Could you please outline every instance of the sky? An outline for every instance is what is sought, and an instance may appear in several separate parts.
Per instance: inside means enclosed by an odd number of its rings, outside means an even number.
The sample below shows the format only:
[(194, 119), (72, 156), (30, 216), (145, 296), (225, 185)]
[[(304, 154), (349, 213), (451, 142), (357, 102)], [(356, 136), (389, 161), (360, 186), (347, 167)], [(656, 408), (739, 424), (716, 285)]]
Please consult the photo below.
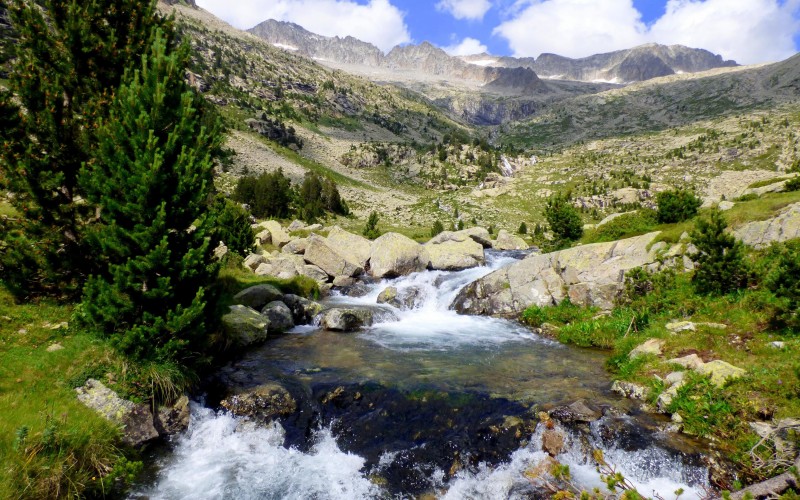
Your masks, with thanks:
[(706, 49), (743, 64), (780, 61), (800, 51), (800, 0), (428, 0), (196, 0), (198, 5), (241, 29), (248, 29), (267, 19), (295, 22), (314, 33), (329, 36), (352, 36), (374, 44), (386, 52), (396, 45), (428, 41), (455, 55), (482, 53), (523, 57), (537, 57), (542, 53), (554, 53), (570, 57), (583, 57), (594, 54), (629, 48), (646, 43), (677, 44)]

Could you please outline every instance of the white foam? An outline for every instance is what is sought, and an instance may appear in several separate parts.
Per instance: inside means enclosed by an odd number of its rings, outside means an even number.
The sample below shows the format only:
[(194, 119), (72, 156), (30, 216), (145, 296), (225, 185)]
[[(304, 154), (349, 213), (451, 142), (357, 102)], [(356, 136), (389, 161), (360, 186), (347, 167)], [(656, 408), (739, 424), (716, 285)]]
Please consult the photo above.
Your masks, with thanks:
[(309, 453), (283, 447), (284, 431), (277, 423), (265, 428), (243, 425), (244, 420), (193, 405), (191, 426), (188, 432), (179, 439), (176, 449), (164, 466), (154, 486), (149, 490), (133, 495), (154, 499), (251, 499), (264, 498), (344, 500), (374, 498), (381, 495), (381, 489), (369, 481), (361, 472), (365, 462), (363, 458), (340, 450), (329, 430), (317, 432), (315, 444)]

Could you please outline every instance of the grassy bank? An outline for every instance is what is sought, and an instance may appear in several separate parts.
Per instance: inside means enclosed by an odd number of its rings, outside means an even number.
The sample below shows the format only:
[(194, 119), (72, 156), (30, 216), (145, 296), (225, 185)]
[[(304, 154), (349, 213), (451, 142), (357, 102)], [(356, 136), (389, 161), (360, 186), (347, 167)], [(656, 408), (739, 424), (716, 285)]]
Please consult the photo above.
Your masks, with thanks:
[[(646, 402), (654, 408), (658, 396), (668, 388), (664, 381), (668, 374), (684, 369), (666, 361), (695, 353), (705, 361), (722, 360), (747, 371), (745, 377), (730, 381), (720, 388), (712, 384), (708, 378), (689, 373), (686, 382), (666, 409), (668, 413), (681, 415), (683, 433), (709, 438), (719, 452), (735, 463), (743, 482), (759, 481), (781, 472), (785, 465), (774, 459), (775, 448), (769, 441), (755, 448), (760, 439), (748, 424), (800, 416), (800, 332), (778, 326), (773, 321), (780, 303), (777, 297), (756, 282), (748, 289), (722, 296), (696, 294), (690, 274), (667, 270), (655, 274), (639, 273), (628, 279), (627, 287), (612, 312), (602, 312), (596, 309), (579, 307), (566, 301), (549, 308), (531, 307), (524, 312), (521, 319), (564, 343), (610, 349), (613, 353), (606, 366), (616, 379), (637, 383), (647, 390)], [(662, 355), (629, 356), (632, 350), (650, 339), (662, 339)], [(751, 252), (748, 257), (756, 274), (769, 268), (768, 252)], [(672, 334), (665, 326), (675, 321), (693, 321), (697, 330)]]
[[(139, 402), (169, 399), (171, 395), (189, 389), (197, 379), (179, 367), (136, 363), (120, 355), (103, 340), (71, 324), (74, 305), (45, 300), (18, 304), (0, 283), (0, 498), (28, 498), (32, 499), (119, 496), (142, 468), (138, 452), (121, 445), (121, 431), (77, 400), (75, 389), (91, 378), (97, 378), (124, 397)], [(316, 282), (306, 278), (283, 280), (255, 276), (241, 267), (240, 260), (235, 259), (221, 270), (216, 286), (218, 294), (216, 317), (223, 313), (238, 291), (255, 284), (270, 283), (289, 293), (312, 296), (318, 293)], [(224, 353), (225, 338), (210, 330), (216, 364), (232, 353)]]

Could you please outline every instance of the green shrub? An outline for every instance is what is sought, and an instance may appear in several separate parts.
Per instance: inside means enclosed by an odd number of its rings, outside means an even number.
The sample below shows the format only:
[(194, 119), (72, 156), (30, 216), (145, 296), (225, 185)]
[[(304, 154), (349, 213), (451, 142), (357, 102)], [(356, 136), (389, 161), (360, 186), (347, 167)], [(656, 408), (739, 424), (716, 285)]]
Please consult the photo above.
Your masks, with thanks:
[(696, 253), (690, 256), (697, 265), (692, 280), (696, 290), (700, 293), (725, 294), (746, 287), (749, 281), (750, 273), (744, 257), (744, 244), (725, 231), (727, 224), (721, 211), (713, 209), (708, 219), (698, 219), (696, 230), (692, 232), (692, 240), (697, 249)]
[(784, 190), (786, 192), (799, 191), (800, 189), (800, 175), (789, 180), (785, 183)]
[(659, 193), (656, 200), (658, 205), (657, 216), (658, 221), (662, 223), (675, 223), (684, 221), (690, 219), (695, 216), (702, 202), (695, 194), (687, 190), (673, 190)]
[(436, 236), (444, 231), (444, 227), (440, 220), (436, 220), (438, 221), (435, 221), (431, 228), (430, 233), (430, 237), (432, 238)]
[(247, 211), (238, 204), (223, 197), (218, 197), (212, 205), (209, 215), (209, 223), (211, 230), (212, 246), (216, 247), (220, 242), (224, 243), (230, 251), (242, 256), (248, 255), (255, 248), (255, 237)]
[(771, 248), (768, 257), (770, 268), (765, 279), (765, 284), (768, 289), (773, 292), (780, 302), (776, 309), (775, 322), (781, 326), (787, 327), (800, 333), (800, 241), (796, 241), (774, 244)]
[(558, 240), (564, 240), (569, 241), (579, 239), (583, 234), (583, 224), (576, 208), (570, 202), (570, 196), (555, 194), (549, 199), (545, 208), (545, 216), (555, 236)]
[(703, 437), (713, 434), (717, 436), (724, 435), (739, 425), (739, 419), (736, 415), (733, 405), (726, 395), (725, 391), (721, 391), (717, 386), (713, 384), (708, 376), (704, 376), (690, 372), (684, 385), (678, 389), (677, 394), (667, 408), (668, 413), (679, 413), (683, 420), (684, 429), (687, 433)]
[(525, 222), (522, 222), (519, 227), (518, 229), (518, 233), (522, 235), (526, 235), (528, 233), (528, 229), (527, 226)]
[(375, 240), (377, 238), (381, 235), (380, 231), (377, 226), (379, 219), (378, 213), (376, 211), (372, 211), (369, 217), (364, 229), (362, 233), (366, 238)]
[(603, 225), (598, 227), (593, 231), (589, 233), (584, 241), (588, 243), (607, 242), (644, 234), (654, 230), (658, 222), (656, 211), (649, 209), (642, 209), (633, 213), (621, 215)]

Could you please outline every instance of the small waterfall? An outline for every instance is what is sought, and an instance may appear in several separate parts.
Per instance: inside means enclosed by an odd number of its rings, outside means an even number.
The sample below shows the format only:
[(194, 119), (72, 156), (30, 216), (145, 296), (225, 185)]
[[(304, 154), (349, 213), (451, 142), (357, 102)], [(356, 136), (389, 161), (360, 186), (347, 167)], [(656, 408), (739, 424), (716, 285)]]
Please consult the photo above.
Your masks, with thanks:
[(515, 170), (507, 158), (503, 154), (501, 157), (502, 164), (500, 167), (502, 173), (504, 177), (512, 177), (515, 171)]

